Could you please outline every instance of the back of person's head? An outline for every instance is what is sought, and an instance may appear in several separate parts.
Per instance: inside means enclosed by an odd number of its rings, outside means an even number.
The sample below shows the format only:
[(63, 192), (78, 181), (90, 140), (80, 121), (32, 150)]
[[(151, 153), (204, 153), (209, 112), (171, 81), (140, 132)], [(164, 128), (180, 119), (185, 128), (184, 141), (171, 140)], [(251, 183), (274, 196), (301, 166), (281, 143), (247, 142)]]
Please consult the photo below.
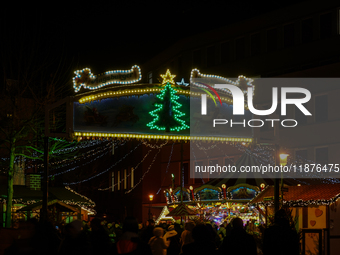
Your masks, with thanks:
[(287, 214), (285, 210), (283, 209), (278, 210), (275, 214), (274, 219), (275, 223), (280, 225), (289, 226), (289, 222)]
[(155, 225), (155, 221), (152, 219), (150, 219), (146, 222), (148, 222), (148, 226), (154, 226)]
[(129, 217), (126, 217), (123, 223), (123, 226), (122, 231), (125, 232), (129, 232), (138, 233), (139, 229), (139, 227), (138, 222), (136, 218), (131, 216), (127, 216)]
[(163, 228), (159, 227), (155, 227), (157, 228), (154, 228), (153, 233), (156, 237), (162, 237), (164, 232)]
[(217, 234), (216, 229), (212, 226), (214, 225), (209, 224), (205, 224), (206, 228), (208, 231), (206, 234), (207, 238), (215, 238), (215, 237)]
[(198, 224), (193, 228), (192, 233), (192, 238), (193, 238), (195, 242), (205, 242), (212, 239), (212, 234), (209, 228), (206, 224)]
[(232, 224), (234, 229), (243, 229), (243, 223), (242, 219), (241, 219), (237, 217), (233, 219)]
[(186, 223), (185, 224), (185, 228), (184, 226), (185, 230), (187, 230), (191, 232), (195, 226), (195, 223), (191, 221), (190, 221)]
[(101, 219), (99, 218), (94, 218), (93, 220), (92, 218), (90, 225), (91, 225), (91, 229), (94, 230), (98, 230), (102, 228), (101, 221)]

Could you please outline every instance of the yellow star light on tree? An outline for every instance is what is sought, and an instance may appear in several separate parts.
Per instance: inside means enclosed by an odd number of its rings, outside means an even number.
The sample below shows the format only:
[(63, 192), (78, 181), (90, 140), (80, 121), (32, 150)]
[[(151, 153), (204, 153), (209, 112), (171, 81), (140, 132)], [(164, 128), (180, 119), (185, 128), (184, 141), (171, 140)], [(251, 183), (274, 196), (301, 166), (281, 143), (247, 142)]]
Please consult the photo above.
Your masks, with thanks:
[(173, 79), (177, 76), (175, 75), (173, 75), (171, 74), (169, 69), (167, 69), (166, 74), (162, 74), (160, 75), (163, 79), (162, 84), (166, 84), (168, 82), (172, 84), (176, 84), (175, 83)]

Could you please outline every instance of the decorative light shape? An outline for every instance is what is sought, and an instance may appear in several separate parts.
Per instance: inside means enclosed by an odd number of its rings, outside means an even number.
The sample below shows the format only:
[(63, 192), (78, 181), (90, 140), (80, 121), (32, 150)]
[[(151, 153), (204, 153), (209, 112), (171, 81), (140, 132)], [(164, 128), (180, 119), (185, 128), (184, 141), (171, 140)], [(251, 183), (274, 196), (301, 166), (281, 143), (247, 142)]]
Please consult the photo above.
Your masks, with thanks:
[(174, 80), (173, 80), (176, 76), (177, 75), (172, 75), (169, 69), (167, 69), (166, 74), (162, 74), (160, 75), (163, 79), (162, 84), (168, 84), (166, 83), (175, 84)]
[[(190, 128), (189, 126), (185, 124), (185, 121), (179, 118), (186, 115), (178, 110), (183, 105), (178, 102), (179, 96), (175, 95), (177, 91), (173, 89), (170, 82), (168, 81), (161, 92), (162, 93), (156, 96), (162, 101), (154, 105), (158, 108), (148, 113), (155, 118), (150, 122), (146, 125), (151, 129), (156, 129), (160, 131), (179, 131)], [(169, 78), (165, 78), (169, 76), (170, 74), (167, 76), (163, 75), (164, 80)]]
[(129, 70), (120, 70), (108, 71), (99, 77), (93, 74), (89, 68), (85, 68), (81, 70), (78, 70), (74, 72), (76, 76), (73, 79), (73, 86), (76, 93), (83, 87), (91, 90), (95, 90), (111, 84), (129, 84), (134, 83), (140, 81), (142, 77), (140, 67), (135, 65)]
[(185, 83), (184, 78), (182, 78), (181, 82), (176, 82), (177, 85), (189, 86), (189, 83)]
[(149, 200), (152, 201), (153, 201), (153, 199), (154, 195), (150, 194), (152, 195), (149, 195)]
[[(238, 80), (236, 81), (231, 80), (221, 76), (208, 74), (202, 74), (198, 69), (194, 69), (191, 71), (190, 82), (196, 86), (201, 87), (203, 86), (198, 83), (194, 82), (193, 83), (193, 79), (202, 77), (203, 78), (215, 78), (220, 79), (225, 83), (233, 85), (240, 87), (245, 92), (247, 92), (247, 88), (243, 87), (242, 86), (242, 81), (245, 81), (247, 87), (253, 87), (253, 93), (254, 95), (255, 87), (252, 83), (254, 80), (250, 78), (248, 78), (242, 75), (238, 76)], [(223, 89), (217, 89), (227, 93), (230, 94), (229, 90)]]

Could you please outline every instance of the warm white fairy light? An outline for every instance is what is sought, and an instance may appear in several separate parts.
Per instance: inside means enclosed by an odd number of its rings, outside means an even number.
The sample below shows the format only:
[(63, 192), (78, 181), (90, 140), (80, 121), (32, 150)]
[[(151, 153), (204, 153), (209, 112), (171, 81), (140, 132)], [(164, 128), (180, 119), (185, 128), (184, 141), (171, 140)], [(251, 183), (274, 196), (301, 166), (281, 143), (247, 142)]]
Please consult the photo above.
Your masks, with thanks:
[(157, 153), (155, 155), (147, 170), (147, 171), (144, 172), (144, 173), (138, 182), (129, 190), (124, 193), (127, 194), (134, 190), (143, 180), (144, 178), (149, 172), (152, 166), (156, 159), (158, 154), (160, 153), (161, 149), (159, 149)]
[[(129, 70), (120, 70), (108, 71), (103, 74), (103, 76), (110, 76), (110, 78), (103, 77), (102, 79), (92, 74), (91, 69), (87, 68), (81, 69), (83, 70), (78, 70), (74, 72), (77, 75), (73, 79), (73, 85), (75, 92), (78, 92), (82, 86), (83, 87), (92, 90), (99, 89), (105, 86), (113, 84), (129, 84), (137, 82), (141, 80), (141, 71), (139, 66), (135, 65)], [(137, 76), (134, 80), (120, 80), (122, 81), (117, 80), (116, 76), (111, 75), (121, 75), (125, 79), (127, 74), (133, 75), (137, 69)]]
[(81, 183), (86, 182), (95, 178), (103, 174), (108, 172), (109, 171), (118, 164), (122, 161), (129, 155), (138, 148), (141, 144), (140, 142), (136, 147), (133, 148), (130, 152), (126, 154), (108, 168), (106, 170), (102, 171), (97, 174), (86, 179), (82, 180), (76, 182), (64, 183), (64, 185), (73, 185)]
[(160, 135), (140, 134), (118, 133), (114, 133), (80, 132), (75, 132), (74, 135), (76, 137), (84, 137), (89, 139), (93, 137), (108, 137), (138, 139), (146, 139), (151, 140), (149, 139), (160, 140), (185, 140), (189, 141), (190, 140), (213, 141), (230, 142), (241, 143), (243, 142), (248, 143), (252, 143), (254, 139), (250, 138), (234, 137), (219, 137), (199, 136), (177, 135)]
[[(242, 75), (238, 76), (238, 77), (237, 81), (234, 81), (221, 76), (209, 74), (203, 74), (197, 69), (193, 69), (191, 72), (190, 79), (190, 83), (191, 83), (199, 87), (202, 87), (202, 85), (193, 81), (194, 78), (201, 78), (199, 77), (206, 78), (215, 78), (219, 79), (228, 84), (234, 85), (239, 87), (240, 85), (241, 80), (244, 79), (246, 82), (247, 86), (252, 87), (253, 87), (253, 94), (255, 90), (255, 86), (251, 83), (255, 80), (248, 78)], [(230, 94), (231, 94), (228, 90), (224, 89), (217, 89)]]

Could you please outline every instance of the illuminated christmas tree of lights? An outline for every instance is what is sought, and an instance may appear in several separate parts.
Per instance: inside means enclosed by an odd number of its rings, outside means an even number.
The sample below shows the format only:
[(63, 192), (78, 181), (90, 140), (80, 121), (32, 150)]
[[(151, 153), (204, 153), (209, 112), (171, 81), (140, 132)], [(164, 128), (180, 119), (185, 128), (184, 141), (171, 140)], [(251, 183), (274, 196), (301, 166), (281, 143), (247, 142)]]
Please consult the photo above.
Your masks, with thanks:
[(180, 97), (176, 95), (176, 89), (172, 88), (172, 84), (176, 84), (173, 79), (176, 75), (172, 75), (168, 69), (166, 74), (160, 76), (164, 79), (163, 80), (162, 84), (165, 84), (164, 89), (162, 89), (160, 94), (156, 96), (160, 99), (160, 103), (155, 103), (156, 109), (148, 113), (155, 118), (150, 122), (146, 125), (151, 129), (155, 129), (164, 131), (168, 132), (173, 131), (180, 131), (189, 128), (189, 127), (184, 120), (179, 119), (186, 114), (178, 110), (183, 106), (177, 101)]

